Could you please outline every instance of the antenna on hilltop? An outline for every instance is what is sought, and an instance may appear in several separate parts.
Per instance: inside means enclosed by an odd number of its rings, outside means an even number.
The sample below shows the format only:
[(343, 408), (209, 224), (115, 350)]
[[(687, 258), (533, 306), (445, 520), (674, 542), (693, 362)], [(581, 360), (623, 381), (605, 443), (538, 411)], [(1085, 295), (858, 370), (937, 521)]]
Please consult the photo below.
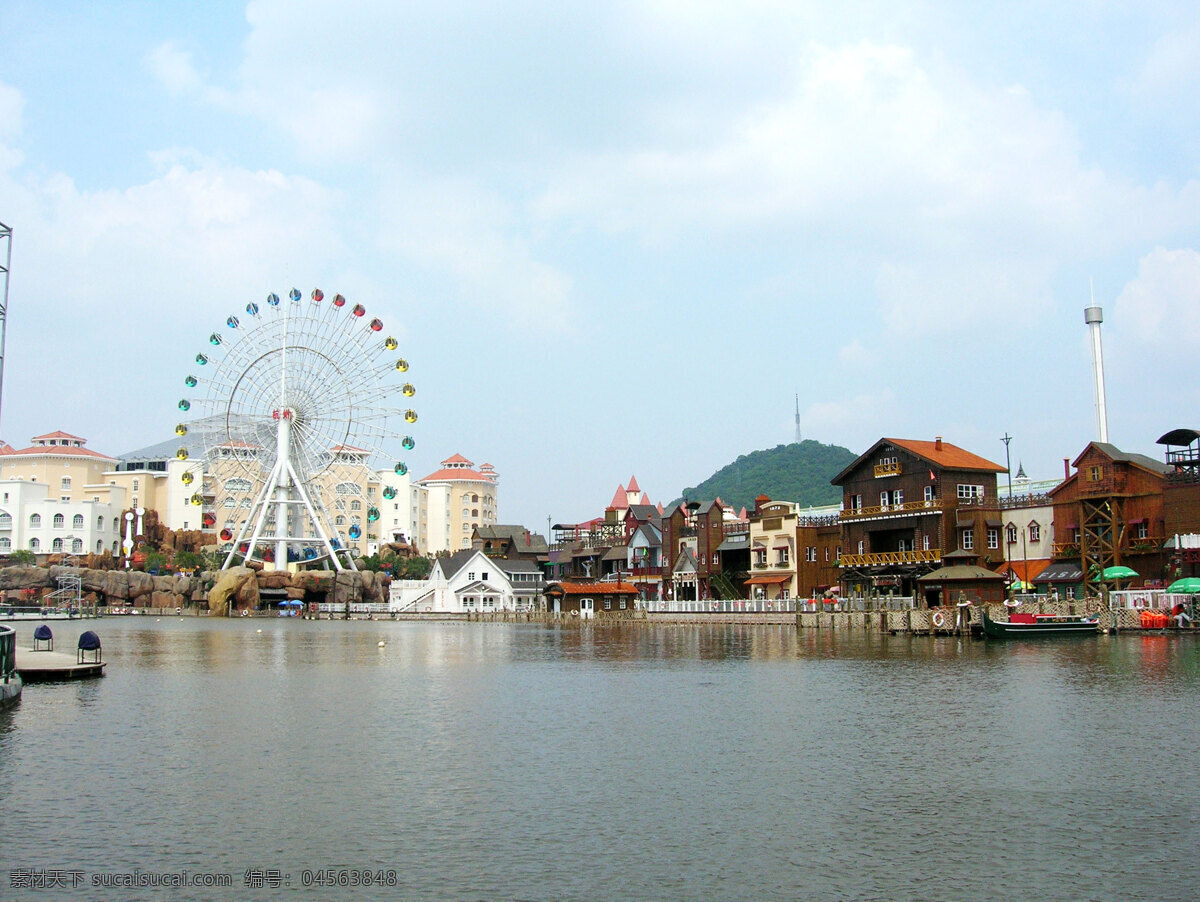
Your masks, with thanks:
[(795, 442), (800, 444), (801, 440), (800, 415), (798, 395), (797, 393), (795, 396)]

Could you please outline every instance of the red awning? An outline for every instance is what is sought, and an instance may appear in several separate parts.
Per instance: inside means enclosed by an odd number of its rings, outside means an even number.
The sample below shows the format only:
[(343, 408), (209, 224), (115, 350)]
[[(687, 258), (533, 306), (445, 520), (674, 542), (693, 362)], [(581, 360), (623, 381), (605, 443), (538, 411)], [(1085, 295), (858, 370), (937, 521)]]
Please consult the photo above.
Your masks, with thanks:
[(753, 584), (757, 585), (764, 584), (779, 584), (790, 581), (792, 577), (791, 574), (765, 574), (761, 575), (753, 576), (747, 580), (747, 584)]

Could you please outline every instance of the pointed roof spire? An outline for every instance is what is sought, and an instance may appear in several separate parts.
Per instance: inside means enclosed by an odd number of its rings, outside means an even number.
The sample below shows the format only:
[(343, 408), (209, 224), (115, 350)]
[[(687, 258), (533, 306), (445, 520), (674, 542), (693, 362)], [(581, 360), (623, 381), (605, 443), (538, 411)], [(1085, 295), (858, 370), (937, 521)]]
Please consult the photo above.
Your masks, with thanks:
[(635, 476), (631, 476), (630, 482), (625, 490), (630, 493), (637, 492), (641, 491), (639, 487)]
[(615, 509), (627, 509), (629, 505), (628, 497), (625, 488), (619, 485), (608, 508)]

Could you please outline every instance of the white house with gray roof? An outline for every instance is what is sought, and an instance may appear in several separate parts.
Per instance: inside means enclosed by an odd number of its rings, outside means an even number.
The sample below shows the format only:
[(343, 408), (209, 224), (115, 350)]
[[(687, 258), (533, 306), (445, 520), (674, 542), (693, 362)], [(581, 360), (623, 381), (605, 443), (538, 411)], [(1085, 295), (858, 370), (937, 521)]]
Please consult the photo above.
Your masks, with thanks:
[(390, 588), (389, 608), (392, 612), (405, 613), (454, 614), (488, 613), (536, 609), (543, 604), (542, 592), (544, 585), (541, 570), (534, 562), (491, 558), (476, 550), (466, 550), (436, 559), (428, 578), (423, 581), (394, 581)]

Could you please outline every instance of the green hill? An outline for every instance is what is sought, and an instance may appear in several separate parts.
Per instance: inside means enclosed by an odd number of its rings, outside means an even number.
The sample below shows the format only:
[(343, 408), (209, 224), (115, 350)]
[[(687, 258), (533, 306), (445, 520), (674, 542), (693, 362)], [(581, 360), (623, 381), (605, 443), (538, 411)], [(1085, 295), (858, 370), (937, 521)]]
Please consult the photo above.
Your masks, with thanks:
[(803, 506), (819, 506), (841, 502), (841, 491), (830, 483), (831, 479), (859, 456), (842, 447), (806, 440), (740, 456), (697, 486), (685, 488), (682, 495), (690, 501), (707, 502), (719, 497), (736, 511), (744, 506), (752, 511), (754, 498), (762, 493), (775, 500), (797, 502)]

